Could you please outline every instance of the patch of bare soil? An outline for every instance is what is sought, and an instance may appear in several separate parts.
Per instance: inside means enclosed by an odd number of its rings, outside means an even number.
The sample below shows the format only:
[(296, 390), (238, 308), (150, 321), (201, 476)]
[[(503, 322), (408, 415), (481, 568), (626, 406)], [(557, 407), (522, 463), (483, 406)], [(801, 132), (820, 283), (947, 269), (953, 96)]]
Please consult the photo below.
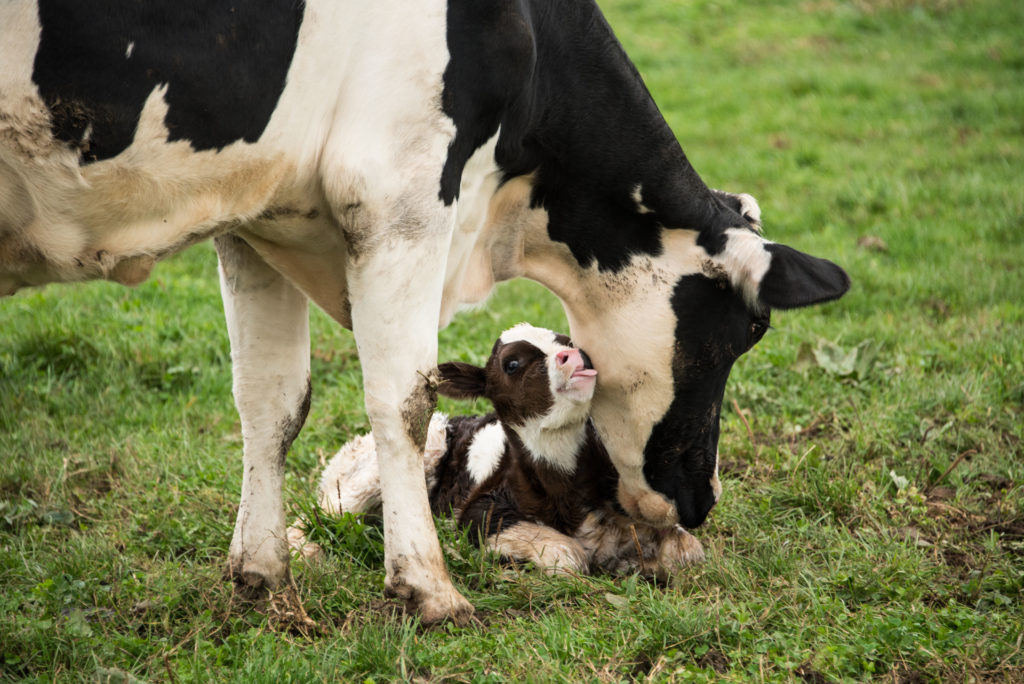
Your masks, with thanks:
[(711, 669), (720, 674), (727, 672), (730, 664), (729, 658), (722, 652), (714, 650), (710, 650), (697, 659), (696, 663), (700, 668)]
[(320, 625), (309, 617), (300, 598), (294, 580), (282, 590), (270, 594), (264, 608), (269, 623), (275, 631), (287, 633), (308, 638), (314, 637), (322, 633)]
[(812, 684), (827, 684), (832, 681), (824, 674), (814, 668), (809, 661), (797, 666), (793, 673), (803, 681)]

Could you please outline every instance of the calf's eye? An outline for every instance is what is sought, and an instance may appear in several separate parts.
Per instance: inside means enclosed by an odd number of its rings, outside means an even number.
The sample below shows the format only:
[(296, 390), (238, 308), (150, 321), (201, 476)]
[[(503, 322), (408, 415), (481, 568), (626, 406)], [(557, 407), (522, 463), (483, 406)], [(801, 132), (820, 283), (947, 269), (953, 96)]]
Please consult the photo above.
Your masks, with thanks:
[(517, 359), (511, 359), (504, 362), (503, 368), (505, 373), (511, 375), (515, 373), (519, 369), (521, 365), (520, 361)]

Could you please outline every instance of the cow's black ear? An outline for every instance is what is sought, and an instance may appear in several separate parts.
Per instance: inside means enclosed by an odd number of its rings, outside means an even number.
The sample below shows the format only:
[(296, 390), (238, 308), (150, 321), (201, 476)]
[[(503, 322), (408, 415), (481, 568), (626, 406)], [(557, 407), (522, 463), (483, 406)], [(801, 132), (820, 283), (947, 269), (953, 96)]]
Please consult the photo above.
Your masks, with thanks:
[(458, 399), (472, 399), (484, 396), (486, 387), (486, 378), (484, 369), (473, 365), (460, 362), (449, 362), (438, 365), (441, 381), (438, 387), (438, 393), (448, 397)]
[(850, 286), (850, 279), (844, 270), (830, 261), (812, 256), (779, 243), (765, 243), (764, 248), (771, 256), (769, 267), (761, 280), (758, 292), (758, 300), (772, 309), (788, 309), (802, 307), (837, 299), (847, 292)]

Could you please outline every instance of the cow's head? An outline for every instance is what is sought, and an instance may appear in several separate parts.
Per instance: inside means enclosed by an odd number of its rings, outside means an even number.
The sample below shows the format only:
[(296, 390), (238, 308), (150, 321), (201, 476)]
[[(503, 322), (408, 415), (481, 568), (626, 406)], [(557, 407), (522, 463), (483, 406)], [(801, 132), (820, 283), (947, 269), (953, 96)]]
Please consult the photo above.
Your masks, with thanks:
[(727, 377), (735, 361), (761, 339), (768, 327), (772, 310), (796, 308), (836, 299), (849, 289), (847, 273), (831, 262), (764, 239), (760, 236), (757, 205), (747, 196), (740, 197), (737, 206), (726, 210), (740, 227), (693, 230), (661, 229), (661, 254), (635, 257), (630, 266), (612, 275), (591, 268), (585, 297), (563, 297), (574, 339), (587, 349), (602, 377), (592, 408), (593, 420), (620, 474), (620, 503), (634, 517), (658, 526), (678, 521), (689, 528), (701, 525), (720, 495), (717, 466), (720, 411)]

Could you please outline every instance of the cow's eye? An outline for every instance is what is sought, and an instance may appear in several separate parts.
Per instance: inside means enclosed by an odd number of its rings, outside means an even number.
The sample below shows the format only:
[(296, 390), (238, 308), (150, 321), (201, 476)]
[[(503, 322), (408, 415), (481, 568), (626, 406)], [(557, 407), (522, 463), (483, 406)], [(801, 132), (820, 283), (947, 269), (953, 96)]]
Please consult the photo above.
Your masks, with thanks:
[(751, 323), (749, 332), (752, 343), (757, 341), (764, 335), (769, 325), (763, 321), (755, 321)]
[(517, 359), (513, 358), (504, 362), (503, 369), (506, 374), (511, 375), (518, 371), (521, 366), (521, 362)]

